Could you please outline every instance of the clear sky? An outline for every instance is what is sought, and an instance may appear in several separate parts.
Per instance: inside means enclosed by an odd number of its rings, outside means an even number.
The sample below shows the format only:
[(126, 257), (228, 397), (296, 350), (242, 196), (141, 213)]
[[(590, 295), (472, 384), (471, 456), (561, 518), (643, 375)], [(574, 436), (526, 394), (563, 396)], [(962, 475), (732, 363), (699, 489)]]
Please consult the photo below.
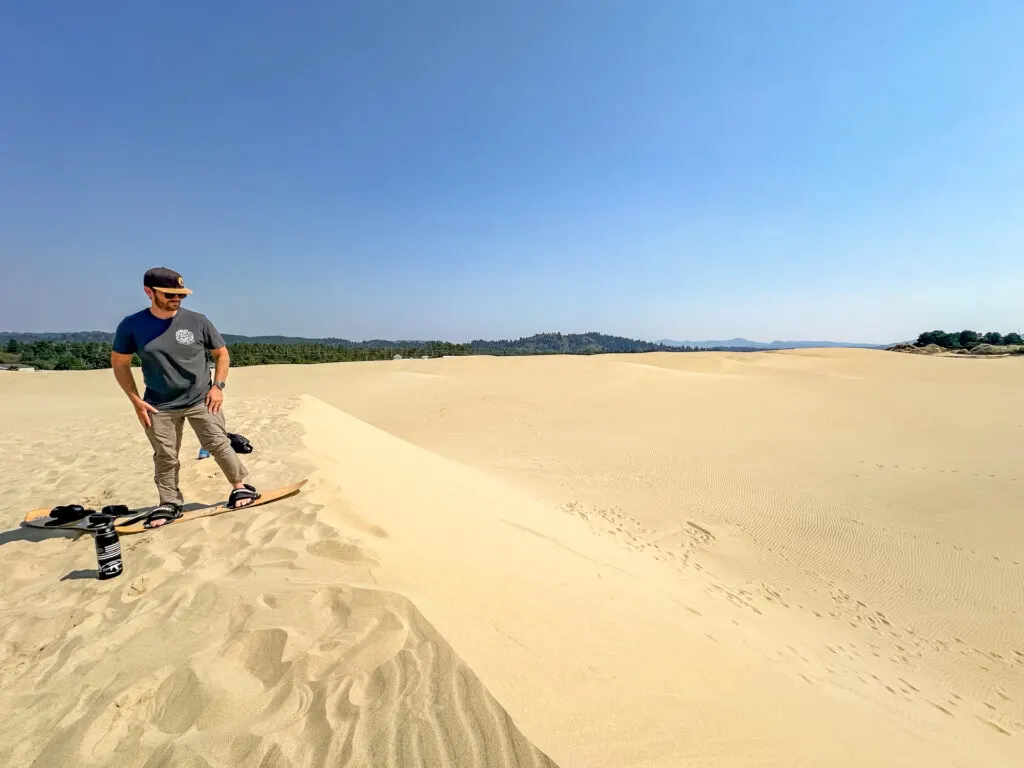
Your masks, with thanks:
[(599, 331), (639, 338), (823, 339), (876, 342), (903, 340), (931, 328), (1010, 331), (1024, 327), (1024, 8), (1019, 0), (796, 2), (649, 0), (324, 1), (110, 2), (0, 2), (0, 331), (112, 330), (121, 316), (145, 306), (140, 276), (151, 265), (175, 267), (196, 292), (186, 305), (206, 313), (223, 332), (367, 338), (511, 338), (543, 331)]

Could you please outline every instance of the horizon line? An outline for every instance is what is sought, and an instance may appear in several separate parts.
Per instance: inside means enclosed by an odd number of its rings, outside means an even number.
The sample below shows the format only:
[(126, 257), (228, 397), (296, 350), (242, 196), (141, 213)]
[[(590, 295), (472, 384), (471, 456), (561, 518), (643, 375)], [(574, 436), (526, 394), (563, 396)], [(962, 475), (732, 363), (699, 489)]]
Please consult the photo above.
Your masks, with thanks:
[[(585, 331), (568, 331), (548, 330), (519, 335), (487, 338), (479, 336), (463, 341), (452, 341), (441, 338), (428, 338), (371, 336), (361, 339), (332, 335), (311, 336), (298, 334), (278, 333), (238, 333), (231, 331), (220, 331), (222, 336), (235, 336), (248, 338), (269, 337), (295, 338), (313, 341), (327, 339), (336, 339), (361, 343), (369, 341), (409, 341), (426, 342), (433, 341), (457, 344), (467, 344), (476, 341), (512, 341), (543, 335), (579, 336), (595, 334), (655, 344), (664, 344), (669, 341), (675, 344), (687, 344), (729, 341), (743, 341), (759, 344), (800, 343), (818, 342), (832, 344), (871, 345), (888, 345), (898, 343), (907, 339), (892, 341), (852, 341), (822, 338), (815, 338), (810, 336), (799, 338), (760, 340), (742, 336), (735, 336), (700, 339), (682, 339), (664, 335), (657, 338), (645, 338), (592, 329)], [(0, 331), (0, 336), (82, 334), (92, 333), (113, 335), (115, 330), (93, 329), (83, 330), (51, 330), (47, 331), (5, 330)]]

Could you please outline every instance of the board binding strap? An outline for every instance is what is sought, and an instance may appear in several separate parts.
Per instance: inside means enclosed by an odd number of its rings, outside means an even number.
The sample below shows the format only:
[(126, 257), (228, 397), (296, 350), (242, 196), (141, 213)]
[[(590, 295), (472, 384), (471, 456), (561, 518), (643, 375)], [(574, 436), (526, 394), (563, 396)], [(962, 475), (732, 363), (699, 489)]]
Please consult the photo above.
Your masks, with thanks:
[(99, 512), (77, 504), (55, 506), (49, 509), (43, 508), (30, 511), (24, 518), (22, 525), (42, 529), (67, 529), (88, 532), (102, 529), (118, 518), (130, 517), (133, 513), (126, 505), (107, 505)]

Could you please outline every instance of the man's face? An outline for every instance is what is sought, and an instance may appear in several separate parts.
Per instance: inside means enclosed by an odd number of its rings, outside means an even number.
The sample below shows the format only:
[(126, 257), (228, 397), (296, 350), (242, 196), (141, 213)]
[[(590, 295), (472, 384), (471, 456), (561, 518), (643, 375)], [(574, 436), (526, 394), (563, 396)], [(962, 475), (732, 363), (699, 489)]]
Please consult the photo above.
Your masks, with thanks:
[(154, 306), (159, 310), (171, 312), (179, 310), (183, 294), (169, 293), (156, 289), (151, 289), (147, 292), (151, 294)]

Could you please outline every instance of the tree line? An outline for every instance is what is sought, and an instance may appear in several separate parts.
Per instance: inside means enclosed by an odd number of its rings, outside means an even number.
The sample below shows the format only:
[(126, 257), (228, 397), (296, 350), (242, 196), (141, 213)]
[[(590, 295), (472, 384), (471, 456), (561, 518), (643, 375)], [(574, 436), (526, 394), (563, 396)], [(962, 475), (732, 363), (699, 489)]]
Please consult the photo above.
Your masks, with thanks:
[[(11, 337), (6, 343), (3, 358), (0, 362), (17, 363), (45, 370), (78, 370), (110, 368), (111, 345), (109, 341), (58, 341), (47, 339), (30, 342), (23, 342)], [(141, 364), (137, 356), (133, 356), (133, 366)]]
[[(259, 344), (243, 342), (227, 345), (233, 366), (245, 366), (275, 364), (305, 364), (393, 359), (397, 354), (403, 357), (435, 357), (472, 354), (469, 344), (453, 344), (445, 342), (427, 342), (417, 345), (404, 346), (384, 344), (378, 347), (339, 347), (316, 343), (284, 344)], [(56, 341), (47, 339), (31, 342), (22, 342), (12, 338), (7, 341), (0, 362), (16, 363), (44, 370), (84, 370), (110, 368), (111, 342), (86, 342)], [(137, 367), (141, 364), (137, 355), (133, 355), (132, 365)]]
[(972, 330), (964, 330), (957, 332), (946, 332), (942, 330), (921, 332), (914, 345), (921, 347), (933, 344), (946, 349), (971, 349), (981, 344), (987, 344), (995, 346), (1020, 345), (1024, 344), (1024, 340), (1018, 332), (1012, 332), (1005, 334), (993, 331), (980, 334)]
[[(367, 342), (349, 342), (332, 338), (331, 342), (265, 343), (238, 341), (227, 343), (233, 366), (280, 364), (306, 364), (382, 360), (392, 359), (396, 356), (435, 358), (445, 356), (486, 355), (592, 354), (649, 352), (654, 351), (679, 352), (708, 351), (695, 347), (676, 347), (592, 332), (581, 334), (544, 333), (512, 340), (491, 341), (475, 340), (469, 343), (454, 343), (442, 341), (393, 342), (382, 340)], [(14, 336), (8, 338), (0, 362), (17, 363), (45, 370), (80, 370), (110, 368), (111, 341), (75, 341), (64, 338), (45, 338), (24, 342)], [(133, 355), (132, 365), (139, 366), (138, 355)]]
[(578, 334), (542, 333), (527, 337), (521, 337), (515, 340), (501, 340), (495, 341), (475, 340), (470, 343), (473, 354), (502, 355), (576, 354), (633, 353), (644, 352), (681, 352), (700, 351), (701, 348), (686, 346), (678, 347), (617, 336), (613, 336), (592, 331)]
[(243, 366), (277, 364), (306, 364), (382, 360), (392, 359), (397, 355), (404, 357), (428, 357), (433, 358), (450, 355), (467, 355), (473, 353), (468, 345), (437, 341), (418, 344), (394, 345), (386, 343), (376, 347), (336, 346), (321, 343), (267, 344), (243, 342), (227, 344), (233, 366)]

